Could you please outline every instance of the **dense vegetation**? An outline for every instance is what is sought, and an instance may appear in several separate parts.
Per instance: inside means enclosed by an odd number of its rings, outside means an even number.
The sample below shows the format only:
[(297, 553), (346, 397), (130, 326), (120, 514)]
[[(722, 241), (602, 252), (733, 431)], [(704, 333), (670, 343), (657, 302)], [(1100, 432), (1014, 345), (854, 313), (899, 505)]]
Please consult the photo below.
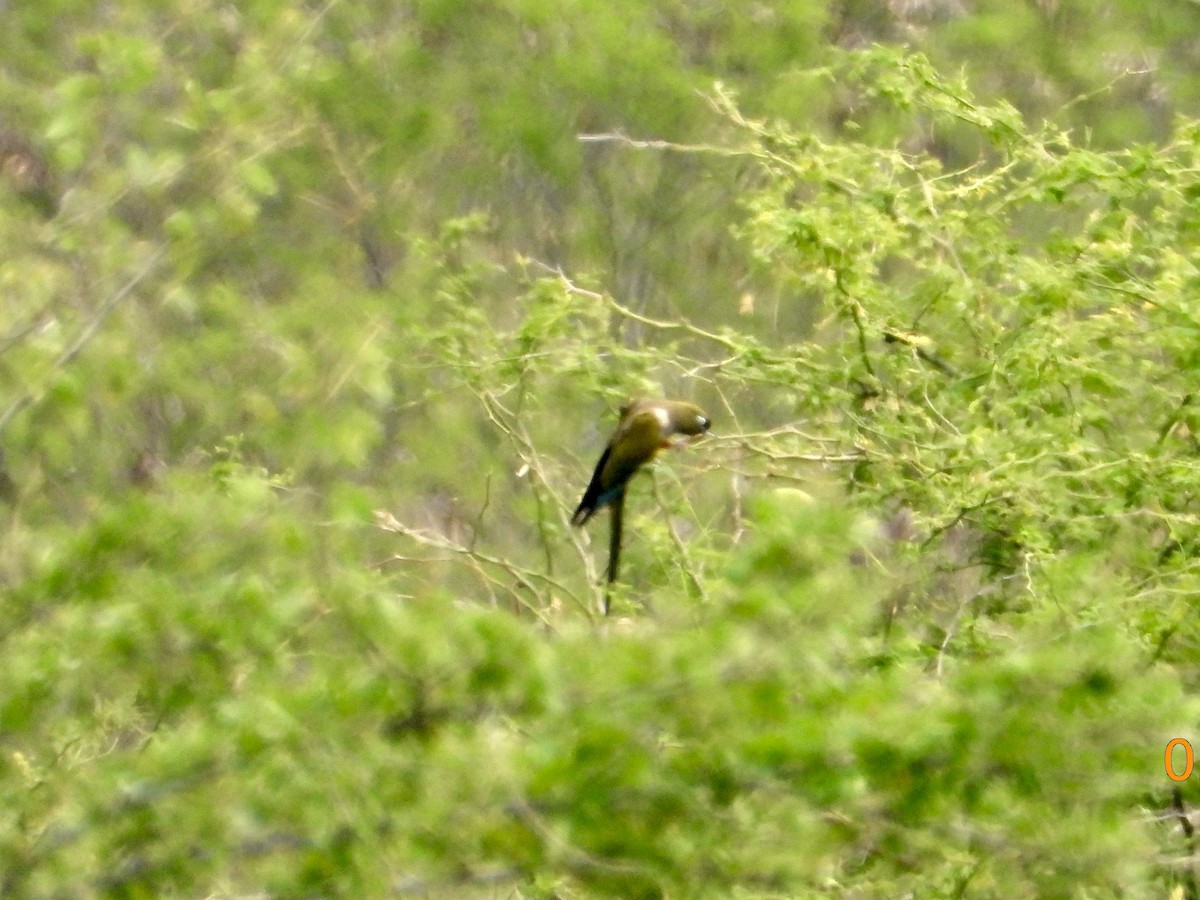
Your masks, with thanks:
[[(1167, 741), (1200, 737), (1199, 402), (1193, 385), (1200, 362), (1200, 8), (1193, 3), (793, 2), (779, 4), (458, 2), (79, 5), (55, 0), (4, 7), (0, 32), (0, 519), (0, 750), (0, 892), (7, 896), (979, 896), (1200, 897), (1190, 813), (1200, 792), (1163, 771)], [(621, 402), (638, 395), (686, 397), (711, 412), (714, 434), (634, 480), (614, 616), (597, 616), (604, 522), (580, 532), (568, 520)]]

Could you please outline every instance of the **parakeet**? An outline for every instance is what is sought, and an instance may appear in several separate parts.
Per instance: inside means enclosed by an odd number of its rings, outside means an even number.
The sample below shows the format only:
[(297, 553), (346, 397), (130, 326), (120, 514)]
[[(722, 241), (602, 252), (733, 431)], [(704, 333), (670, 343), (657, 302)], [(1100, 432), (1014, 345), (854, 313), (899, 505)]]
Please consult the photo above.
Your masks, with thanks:
[[(712, 422), (699, 407), (687, 402), (641, 399), (622, 407), (618, 426), (597, 463), (591, 480), (572, 518), (572, 524), (582, 526), (602, 507), (609, 506), (613, 509), (607, 582), (610, 586), (617, 578), (621, 545), (625, 491), (629, 480), (640, 467), (653, 459), (660, 450), (687, 443), (709, 431)], [(608, 597), (606, 592), (603, 611), (608, 613)]]

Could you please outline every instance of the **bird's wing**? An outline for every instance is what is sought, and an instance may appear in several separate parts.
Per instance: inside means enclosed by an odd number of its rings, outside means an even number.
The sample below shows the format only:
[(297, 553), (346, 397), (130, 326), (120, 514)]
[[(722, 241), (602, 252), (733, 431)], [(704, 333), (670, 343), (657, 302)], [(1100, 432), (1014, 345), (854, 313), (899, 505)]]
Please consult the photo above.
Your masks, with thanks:
[(602, 499), (604, 470), (611, 455), (612, 443), (610, 442), (601, 456), (595, 468), (591, 479), (578, 506), (572, 516), (572, 525), (581, 526), (585, 524), (605, 501)]

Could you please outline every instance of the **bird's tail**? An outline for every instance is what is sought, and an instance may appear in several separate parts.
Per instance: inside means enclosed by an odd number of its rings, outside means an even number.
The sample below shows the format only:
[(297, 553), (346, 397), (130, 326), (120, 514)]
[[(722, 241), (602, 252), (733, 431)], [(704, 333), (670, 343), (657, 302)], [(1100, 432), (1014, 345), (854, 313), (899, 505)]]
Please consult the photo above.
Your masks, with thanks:
[(623, 498), (625, 488), (624, 484), (606, 491), (600, 490), (598, 475), (589, 486), (572, 516), (571, 523), (575, 526), (584, 526), (595, 514), (600, 509)]
[(623, 527), (623, 516), (625, 495), (622, 490), (611, 500), (611, 515), (609, 553), (606, 582), (602, 606), (603, 615), (608, 615), (610, 604), (610, 595), (611, 587), (618, 577)]

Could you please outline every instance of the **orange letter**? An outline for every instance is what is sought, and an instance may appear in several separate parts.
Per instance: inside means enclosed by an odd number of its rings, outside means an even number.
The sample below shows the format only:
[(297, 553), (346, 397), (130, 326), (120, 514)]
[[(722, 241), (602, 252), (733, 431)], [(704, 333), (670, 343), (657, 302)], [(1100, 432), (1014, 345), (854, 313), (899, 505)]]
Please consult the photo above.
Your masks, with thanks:
[[(1194, 761), (1193, 748), (1188, 740), (1180, 738), (1174, 738), (1167, 743), (1165, 754), (1165, 766), (1168, 777), (1174, 781), (1179, 782), (1186, 780), (1192, 772)], [(1185, 752), (1185, 770), (1180, 776), (1175, 773), (1172, 763), (1172, 750), (1177, 745), (1182, 745)]]

